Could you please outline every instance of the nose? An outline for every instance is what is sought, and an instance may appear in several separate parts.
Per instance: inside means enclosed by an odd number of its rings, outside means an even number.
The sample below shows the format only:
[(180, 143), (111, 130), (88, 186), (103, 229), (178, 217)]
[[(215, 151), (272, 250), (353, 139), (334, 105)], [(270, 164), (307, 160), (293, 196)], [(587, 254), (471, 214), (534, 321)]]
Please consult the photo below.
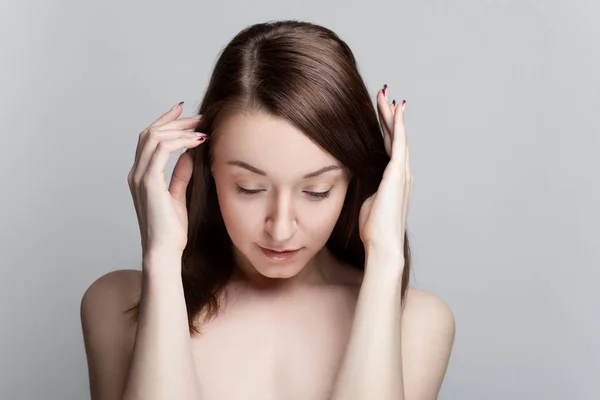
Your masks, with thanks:
[(282, 193), (281, 192), (276, 194), (274, 200), (271, 204), (265, 222), (265, 229), (270, 235), (275, 243), (283, 245), (293, 237), (298, 227), (295, 213), (291, 196), (290, 194)]

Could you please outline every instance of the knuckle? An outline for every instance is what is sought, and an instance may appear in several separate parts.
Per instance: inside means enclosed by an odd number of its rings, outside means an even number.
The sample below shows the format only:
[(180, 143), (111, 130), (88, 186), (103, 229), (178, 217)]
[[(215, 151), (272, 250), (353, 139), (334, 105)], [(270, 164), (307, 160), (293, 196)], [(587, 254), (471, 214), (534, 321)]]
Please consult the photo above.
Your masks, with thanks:
[(156, 139), (158, 136), (160, 131), (154, 128), (150, 128), (147, 135), (148, 139)]
[(134, 190), (140, 186), (141, 182), (141, 178), (137, 176), (134, 176), (132, 179), (132, 186)]
[(133, 169), (130, 173), (128, 177), (128, 180), (132, 186), (136, 186), (139, 185), (140, 179), (140, 175), (139, 171), (136, 170), (138, 169)]
[(135, 164), (130, 170), (127, 176), (127, 178), (128, 182), (133, 183), (135, 182), (135, 178), (137, 170), (137, 166)]
[(170, 147), (169, 142), (162, 141), (158, 143), (156, 147), (157, 149), (157, 151), (165, 151), (169, 150)]
[(147, 173), (143, 175), (140, 180), (140, 185), (144, 187), (148, 187), (151, 183), (151, 178), (152, 178), (150, 174)]

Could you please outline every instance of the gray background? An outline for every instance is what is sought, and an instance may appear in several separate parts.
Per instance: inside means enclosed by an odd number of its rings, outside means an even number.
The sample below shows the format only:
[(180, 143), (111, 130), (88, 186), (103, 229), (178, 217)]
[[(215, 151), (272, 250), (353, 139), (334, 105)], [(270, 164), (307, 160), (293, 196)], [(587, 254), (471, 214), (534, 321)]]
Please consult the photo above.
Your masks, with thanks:
[(409, 232), (414, 252), (413, 284), (445, 298), (455, 314), (458, 333), (440, 399), (600, 399), (599, 245), (598, 130), (600, 47), (599, 3), (592, 1), (351, 1), (252, 2), (152, 1), (0, 1), (0, 113), (2, 194), (0, 212), (1, 279), (0, 394), (1, 399), (89, 399), (86, 363), (79, 319), (80, 296), (96, 278), (114, 269), (140, 268), (139, 230), (126, 181), (139, 131), (177, 102), (185, 100), (184, 116), (197, 109), (218, 51), (241, 29), (255, 22), (290, 18), (315, 22), (335, 30), (353, 48), (365, 81), (373, 94), (386, 82), (393, 99), (407, 99), (406, 118), (415, 184), (409, 219)]

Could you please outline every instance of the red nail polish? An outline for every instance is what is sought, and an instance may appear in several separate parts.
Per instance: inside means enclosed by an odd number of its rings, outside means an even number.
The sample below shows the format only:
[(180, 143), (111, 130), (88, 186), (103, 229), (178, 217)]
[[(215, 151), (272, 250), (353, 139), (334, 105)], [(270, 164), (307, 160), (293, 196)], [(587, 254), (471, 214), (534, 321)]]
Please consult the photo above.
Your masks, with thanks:
[(403, 107), (406, 102), (405, 100), (402, 100), (402, 105)]
[(392, 104), (394, 107), (396, 103), (395, 102), (395, 98), (392, 102)]

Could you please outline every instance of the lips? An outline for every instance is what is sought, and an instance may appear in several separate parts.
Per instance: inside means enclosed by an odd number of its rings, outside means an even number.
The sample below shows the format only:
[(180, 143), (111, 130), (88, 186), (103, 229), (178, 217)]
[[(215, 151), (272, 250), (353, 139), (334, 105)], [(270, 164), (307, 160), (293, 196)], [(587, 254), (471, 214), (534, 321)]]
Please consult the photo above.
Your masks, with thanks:
[(296, 251), (299, 249), (291, 249), (279, 250), (268, 248), (264, 248), (263, 246), (263, 249), (273, 252), (279, 253), (283, 253)]
[(275, 250), (259, 246), (264, 254), (271, 260), (280, 261), (288, 260), (294, 257), (301, 249), (297, 249)]

